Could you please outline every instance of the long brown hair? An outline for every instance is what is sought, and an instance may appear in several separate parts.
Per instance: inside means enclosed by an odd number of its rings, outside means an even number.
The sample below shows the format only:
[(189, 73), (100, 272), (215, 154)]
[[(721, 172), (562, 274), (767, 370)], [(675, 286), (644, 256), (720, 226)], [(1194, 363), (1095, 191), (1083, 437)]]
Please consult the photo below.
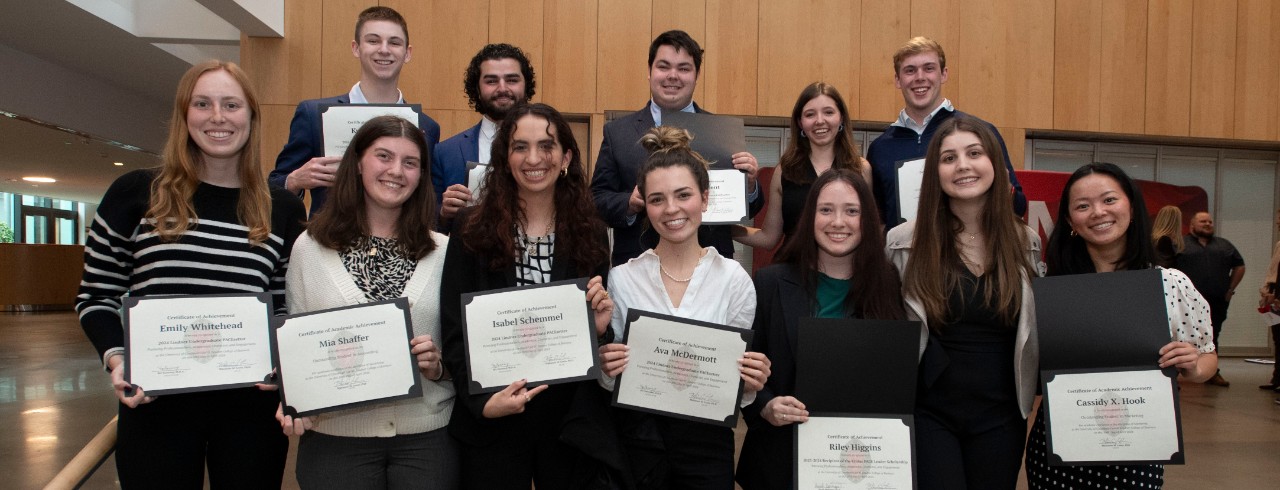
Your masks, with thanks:
[(990, 253), (983, 292), (983, 301), (998, 312), (999, 319), (1006, 324), (1014, 324), (1020, 311), (1023, 279), (1034, 275), (1033, 265), (1027, 259), (1029, 244), (1024, 225), (1013, 212), (1009, 178), (1001, 148), (991, 128), (981, 121), (968, 116), (956, 116), (941, 123), (932, 139), (927, 151), (910, 259), (907, 264), (904, 276), (905, 293), (918, 299), (923, 305), (930, 328), (935, 330), (954, 320), (958, 312), (949, 311), (949, 297), (960, 285), (964, 266), (956, 236), (964, 226), (950, 209), (950, 198), (942, 191), (939, 172), (942, 141), (957, 132), (968, 132), (976, 135), (991, 163), (994, 179), (987, 192), (981, 215), (982, 227), (986, 232), (984, 246)]
[(145, 218), (154, 222), (155, 229), (162, 241), (175, 240), (187, 231), (191, 220), (197, 218), (192, 200), (199, 183), (199, 168), (202, 163), (201, 150), (192, 139), (187, 127), (187, 113), (192, 101), (194, 88), (200, 77), (207, 73), (219, 70), (225, 71), (235, 79), (245, 94), (247, 108), (250, 112), (249, 138), (240, 150), (237, 168), (240, 185), (236, 216), (247, 229), (250, 243), (259, 244), (267, 239), (271, 231), (271, 197), (266, 181), (262, 176), (259, 151), (260, 141), (260, 114), (258, 102), (248, 77), (236, 64), (217, 60), (210, 60), (192, 66), (181, 78), (174, 101), (166, 143), (158, 176), (152, 181), (150, 202)]
[(858, 172), (862, 171), (861, 153), (853, 142), (851, 124), (846, 124), (849, 119), (849, 113), (845, 102), (835, 87), (824, 82), (814, 82), (803, 90), (794, 105), (790, 121), (791, 137), (779, 163), (783, 177), (792, 182), (805, 183), (809, 181), (807, 174), (804, 170), (804, 166), (811, 165), (810, 156), (812, 152), (809, 137), (801, 137), (800, 121), (806, 104), (817, 97), (825, 95), (833, 99), (840, 114), (840, 125), (834, 146), (835, 157), (832, 163), (831, 169), (845, 168)]
[(577, 266), (576, 274), (585, 275), (592, 273), (602, 264), (607, 264), (609, 251), (600, 239), (605, 233), (604, 223), (599, 219), (591, 197), (579, 147), (567, 122), (557, 110), (545, 104), (520, 104), (511, 109), (503, 120), (495, 136), (490, 163), (483, 184), (484, 192), (458, 233), (469, 251), (488, 260), (491, 269), (497, 271), (511, 266), (516, 255), (515, 236), (516, 225), (523, 217), (523, 209), (508, 157), (512, 136), (520, 120), (527, 116), (539, 118), (548, 121), (548, 132), (554, 127), (556, 138), (563, 150), (572, 153), (566, 175), (560, 175), (555, 182), (554, 201), (556, 216), (555, 232), (557, 237), (555, 247), (556, 255), (570, 258)]
[(430, 171), (430, 154), (423, 139), (422, 131), (408, 121), (396, 116), (380, 116), (369, 120), (357, 131), (343, 156), (327, 199), (308, 227), (308, 233), (320, 244), (330, 249), (343, 250), (355, 245), (361, 237), (370, 233), (366, 208), (366, 193), (360, 173), (360, 162), (376, 140), (384, 137), (403, 138), (414, 143), (420, 153), (421, 173), (417, 187), (401, 207), (396, 223), (397, 243), (411, 258), (420, 259), (436, 249), (436, 244), (429, 231), (433, 229), (435, 213)]
[(885, 242), (878, 210), (869, 186), (858, 173), (849, 169), (832, 169), (817, 178), (809, 191), (793, 237), (783, 247), (775, 257), (775, 262), (793, 264), (799, 272), (810, 298), (816, 298), (819, 250), (815, 235), (816, 208), (820, 193), (828, 186), (843, 183), (852, 187), (861, 202), (860, 228), (861, 238), (858, 246), (853, 252), (853, 280), (844, 301), (845, 313), (857, 313), (863, 318), (886, 319), (904, 319), (905, 315), (898, 273), (884, 255)]

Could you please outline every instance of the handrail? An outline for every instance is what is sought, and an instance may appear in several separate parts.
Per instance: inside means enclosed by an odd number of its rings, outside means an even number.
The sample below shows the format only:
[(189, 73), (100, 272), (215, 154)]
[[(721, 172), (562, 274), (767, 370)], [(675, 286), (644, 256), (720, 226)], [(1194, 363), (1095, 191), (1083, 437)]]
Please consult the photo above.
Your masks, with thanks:
[(116, 429), (118, 417), (114, 417), (92, 438), (43, 489), (48, 490), (67, 490), (80, 488), (105, 461), (114, 451), (117, 435)]

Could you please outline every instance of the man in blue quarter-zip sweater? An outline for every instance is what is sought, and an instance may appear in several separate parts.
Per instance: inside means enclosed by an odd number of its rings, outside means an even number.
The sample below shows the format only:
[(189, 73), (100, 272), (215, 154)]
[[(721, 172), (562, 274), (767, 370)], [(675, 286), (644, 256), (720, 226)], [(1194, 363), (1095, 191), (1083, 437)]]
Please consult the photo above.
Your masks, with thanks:
[[(887, 230), (904, 221), (898, 200), (897, 163), (923, 158), (936, 128), (944, 121), (962, 112), (955, 110), (950, 101), (942, 97), (941, 89), (948, 76), (945, 53), (937, 41), (924, 37), (914, 37), (894, 54), (895, 86), (902, 91), (905, 104), (896, 121), (869, 145), (867, 157), (873, 167), (873, 192)], [(995, 133), (1002, 150), (1014, 196), (1014, 212), (1020, 216), (1026, 215), (1027, 202), (1013, 169), (1004, 141), (994, 126), (987, 123)]]

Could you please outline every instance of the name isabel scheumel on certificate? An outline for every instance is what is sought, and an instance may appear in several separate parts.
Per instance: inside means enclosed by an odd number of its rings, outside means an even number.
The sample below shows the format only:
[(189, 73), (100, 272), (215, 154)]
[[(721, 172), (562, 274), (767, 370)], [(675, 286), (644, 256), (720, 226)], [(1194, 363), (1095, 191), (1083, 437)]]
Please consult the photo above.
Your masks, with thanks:
[(348, 408), (366, 402), (387, 401), (422, 393), (415, 357), (411, 354), (409, 342), (411, 329), (407, 298), (397, 299), (298, 315), (282, 319), (275, 333), (281, 377), (282, 397), (285, 406), (304, 416), (340, 408)]
[(466, 324), (465, 339), (471, 378), (470, 392), (474, 394), (499, 391), (518, 379), (526, 379), (530, 385), (551, 384), (593, 379), (598, 370), (596, 356), (596, 338), (593, 319), (585, 299), (586, 278), (488, 292), (481, 294), (465, 294), (462, 298)]
[(124, 302), (126, 371), (125, 380), (152, 395), (222, 389), (252, 385), (266, 381), (272, 371), (270, 340), (271, 295), (267, 293), (203, 296), (126, 297)]
[(1056, 373), (1045, 384), (1045, 401), (1048, 405), (1049, 450), (1051, 454), (1060, 457), (1062, 462), (1112, 462), (1169, 461), (1181, 452), (1178, 423), (1171, 379), (1159, 370), (1137, 370), (1133, 371), (1080, 373)]
[(742, 357), (751, 338), (752, 331), (699, 322), (633, 309), (629, 311), (625, 342), (630, 348), (628, 367), (618, 378), (614, 393), (614, 405), (682, 417), (727, 426), (735, 426), (737, 410), (742, 393), (742, 383), (737, 360)]
[(860, 489), (914, 489), (911, 428), (906, 421), (910, 416), (880, 418), (847, 416), (811, 416), (807, 422), (796, 425), (796, 483), (799, 490)]

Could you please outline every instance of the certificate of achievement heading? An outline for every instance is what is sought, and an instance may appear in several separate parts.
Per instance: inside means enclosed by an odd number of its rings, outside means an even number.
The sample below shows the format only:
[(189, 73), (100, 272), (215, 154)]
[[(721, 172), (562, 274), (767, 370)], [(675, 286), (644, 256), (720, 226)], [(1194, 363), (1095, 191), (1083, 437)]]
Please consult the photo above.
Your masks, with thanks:
[(271, 297), (269, 293), (247, 294), (147, 297), (124, 297), (125, 362), (125, 380), (151, 396), (252, 386), (269, 380), (272, 370), (270, 335)]
[(397, 116), (411, 122), (415, 127), (419, 124), (420, 104), (327, 104), (320, 106), (322, 125), (322, 138), (325, 157), (342, 157), (357, 130), (372, 118), (385, 115)]
[(1157, 369), (1134, 368), (1130, 370), (1096, 372), (1045, 371), (1043, 389), (1050, 465), (1151, 464), (1184, 464), (1183, 444), (1176, 390), (1176, 380)]
[(871, 415), (814, 413), (806, 423), (796, 424), (794, 457), (796, 488), (802, 490), (858, 489), (916, 489), (914, 474), (914, 423), (911, 415)]
[(724, 170), (720, 169), (713, 169), (709, 172), (709, 195), (707, 211), (703, 213), (702, 220), (703, 224), (718, 224), (739, 223), (747, 219), (746, 177), (744, 173), (735, 169)]
[(422, 384), (415, 357), (411, 353), (412, 326), (408, 300), (403, 298), (300, 314), (277, 319), (273, 335), (276, 358), (280, 371), (281, 395), (285, 415), (306, 416), (369, 404), (422, 396)]
[(595, 379), (599, 371), (596, 353), (596, 337), (593, 315), (585, 298), (587, 279), (577, 279), (537, 285), (463, 294), (462, 299), (465, 324), (465, 345), (470, 376), (469, 393), (474, 394), (500, 391), (516, 380), (526, 379), (531, 386)]
[(618, 377), (614, 391), (614, 405), (728, 427), (735, 427), (743, 386), (737, 361), (746, 351), (752, 337), (752, 331), (632, 309), (627, 312), (628, 321), (623, 342), (630, 347), (628, 366)]

